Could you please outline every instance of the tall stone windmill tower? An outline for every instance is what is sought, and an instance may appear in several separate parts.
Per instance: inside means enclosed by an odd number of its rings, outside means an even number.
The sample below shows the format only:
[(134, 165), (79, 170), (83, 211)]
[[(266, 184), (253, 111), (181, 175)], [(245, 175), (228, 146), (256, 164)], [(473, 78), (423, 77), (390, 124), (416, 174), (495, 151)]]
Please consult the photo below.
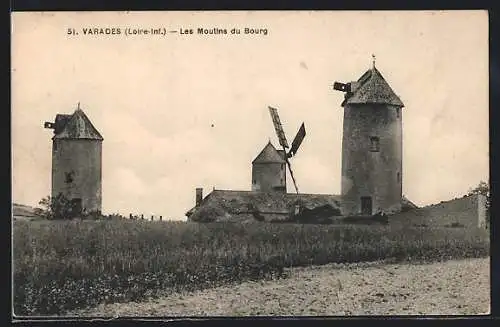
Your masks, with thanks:
[(75, 213), (84, 212), (100, 212), (102, 203), (102, 144), (103, 138), (83, 111), (79, 105), (73, 114), (57, 114), (54, 122), (45, 122), (44, 127), (55, 130), (52, 139), (52, 197), (62, 194), (72, 201)]
[(345, 92), (345, 98), (341, 105), (344, 109), (342, 149), (342, 178), (341, 182), (342, 210), (342, 215), (372, 215), (379, 211), (389, 213), (401, 210), (402, 192), (402, 109), (404, 105), (385, 80), (375, 65), (374, 59), (373, 67), (364, 73), (357, 81), (344, 84), (335, 82), (334, 89)]

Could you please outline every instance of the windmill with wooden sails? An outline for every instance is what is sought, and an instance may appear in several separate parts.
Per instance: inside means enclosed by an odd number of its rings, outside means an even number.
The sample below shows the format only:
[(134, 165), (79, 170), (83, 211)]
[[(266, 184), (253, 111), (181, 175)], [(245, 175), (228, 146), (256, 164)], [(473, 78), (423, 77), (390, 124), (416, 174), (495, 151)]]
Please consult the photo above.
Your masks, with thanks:
[(283, 156), (289, 171), (297, 194), (299, 193), (297, 183), (292, 170), (291, 165), (290, 159), (295, 156), (306, 134), (304, 122), (303, 121), (299, 129), (292, 142), (291, 148), (289, 145), (282, 126), (278, 113), (277, 109), (270, 106), (268, 106), (269, 110), (276, 133), (280, 144), (283, 150), (282, 149)]

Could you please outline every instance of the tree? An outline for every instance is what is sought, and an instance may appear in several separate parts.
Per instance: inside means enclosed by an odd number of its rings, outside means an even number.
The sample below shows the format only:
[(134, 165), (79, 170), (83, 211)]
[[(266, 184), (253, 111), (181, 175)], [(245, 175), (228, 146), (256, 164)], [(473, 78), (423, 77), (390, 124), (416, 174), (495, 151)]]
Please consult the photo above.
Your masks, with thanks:
[(490, 219), (490, 188), (489, 184), (483, 181), (479, 181), (481, 182), (474, 188), (469, 189), (467, 196), (479, 194), (485, 196), (486, 200), (486, 222), (489, 227)]
[(73, 206), (70, 200), (61, 193), (53, 198), (48, 196), (40, 200), (39, 204), (42, 208), (36, 208), (35, 211), (36, 214), (46, 219), (53, 220), (71, 219), (73, 216)]
[(489, 184), (483, 181), (479, 181), (481, 182), (474, 188), (469, 189), (468, 195), (480, 194), (485, 196), (489, 198), (490, 192)]

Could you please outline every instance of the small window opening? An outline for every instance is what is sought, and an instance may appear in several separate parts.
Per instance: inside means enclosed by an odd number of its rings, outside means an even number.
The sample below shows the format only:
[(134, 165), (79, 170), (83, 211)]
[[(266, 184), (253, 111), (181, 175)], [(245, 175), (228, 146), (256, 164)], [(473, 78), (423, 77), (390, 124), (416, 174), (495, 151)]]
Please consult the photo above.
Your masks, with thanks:
[(401, 181), (401, 176), (400, 172), (397, 172), (397, 182), (400, 183)]
[(66, 172), (65, 175), (65, 183), (69, 183), (68, 184), (73, 182), (73, 172)]
[(256, 180), (253, 180), (253, 184), (256, 184)]
[(379, 152), (380, 150), (379, 137), (372, 136), (371, 138), (370, 136), (370, 151), (373, 152)]
[(400, 118), (400, 108), (396, 108), (396, 112), (397, 118)]

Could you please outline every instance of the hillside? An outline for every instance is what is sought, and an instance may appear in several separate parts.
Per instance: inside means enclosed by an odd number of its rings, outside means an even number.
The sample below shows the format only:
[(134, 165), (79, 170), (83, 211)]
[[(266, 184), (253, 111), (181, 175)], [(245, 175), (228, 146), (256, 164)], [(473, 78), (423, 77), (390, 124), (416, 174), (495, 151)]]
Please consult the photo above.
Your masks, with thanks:
[(35, 208), (30, 206), (21, 204), (13, 203), (12, 206), (12, 216), (16, 219), (26, 219), (41, 218), (35, 214)]

